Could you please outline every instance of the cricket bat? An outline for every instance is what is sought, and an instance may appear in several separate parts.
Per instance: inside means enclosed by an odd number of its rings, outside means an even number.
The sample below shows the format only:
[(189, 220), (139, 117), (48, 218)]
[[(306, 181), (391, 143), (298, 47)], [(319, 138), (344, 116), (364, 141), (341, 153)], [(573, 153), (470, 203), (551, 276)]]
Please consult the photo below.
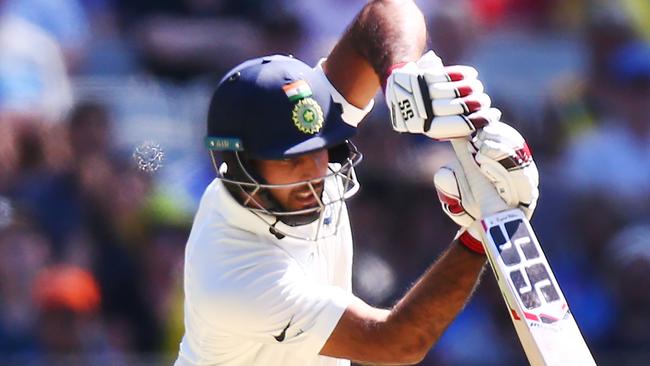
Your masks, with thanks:
[[(596, 364), (569, 309), (565, 298), (528, 220), (520, 209), (509, 209), (503, 201), (503, 211), (482, 218), (482, 235), (487, 257), (500, 288), (520, 342), (531, 365), (565, 366), (594, 365)], [(453, 139), (451, 142), (469, 181), (485, 180), (477, 184), (472, 184), (472, 187), (481, 187), (482, 191), (474, 192), (475, 197), (481, 201), (481, 197), (496, 197), (496, 190), (478, 170), (466, 168), (467, 164), (474, 164), (467, 159), (473, 159), (468, 151), (464, 140)]]

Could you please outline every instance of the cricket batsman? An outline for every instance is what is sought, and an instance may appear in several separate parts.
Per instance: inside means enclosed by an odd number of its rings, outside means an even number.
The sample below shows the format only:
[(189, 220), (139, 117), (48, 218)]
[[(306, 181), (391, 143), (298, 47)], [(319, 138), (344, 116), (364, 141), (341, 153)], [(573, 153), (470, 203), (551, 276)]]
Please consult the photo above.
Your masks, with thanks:
[[(275, 55), (245, 61), (226, 74), (217, 86), (209, 106), (206, 143), (218, 177), (205, 189), (186, 247), (184, 277), (184, 306), (185, 332), (175, 366), (222, 365), (263, 365), (284, 366), (349, 365), (351, 361), (376, 364), (412, 364), (420, 361), (467, 302), (487, 262), (476, 226), (481, 215), (492, 214), (490, 205), (477, 200), (471, 192), (488, 190), (493, 198), (532, 215), (537, 199), (537, 170), (529, 159), (520, 159), (526, 142), (515, 130), (500, 122), (500, 112), (492, 108), (474, 69), (466, 66), (444, 67), (432, 51), (423, 55), (426, 33), (423, 15), (411, 0), (378, 0), (367, 3), (327, 57), (313, 68), (292, 57)], [(464, 139), (467, 153), (485, 180), (467, 180), (463, 169), (456, 161), (436, 173), (435, 184), (444, 212), (460, 225), (459, 233), (446, 250), (392, 309), (373, 308), (351, 292), (352, 238), (345, 200), (354, 195), (359, 187), (354, 171), (362, 156), (350, 140), (373, 104), (372, 98), (382, 86), (395, 131), (422, 134), (437, 140)], [(408, 248), (409, 243), (396, 243), (396, 247)]]

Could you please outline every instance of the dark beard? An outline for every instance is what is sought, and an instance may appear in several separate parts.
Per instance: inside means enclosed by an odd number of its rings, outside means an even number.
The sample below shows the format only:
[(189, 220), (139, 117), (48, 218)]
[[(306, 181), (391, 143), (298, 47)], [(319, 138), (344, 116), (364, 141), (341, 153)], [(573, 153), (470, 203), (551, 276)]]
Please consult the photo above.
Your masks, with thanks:
[(321, 211), (320, 209), (313, 212), (299, 215), (277, 215), (278, 220), (289, 226), (295, 227), (296, 226), (300, 226), (310, 224), (317, 220), (320, 217)]
[[(320, 209), (310, 213), (295, 215), (297, 214), (289, 214), (291, 211), (277, 200), (268, 189), (263, 189), (257, 192), (256, 201), (266, 209), (270, 211), (285, 212), (288, 214), (275, 214), (275, 217), (281, 222), (289, 226), (295, 227), (310, 224), (317, 220), (320, 216), (322, 210)], [(230, 193), (239, 203), (243, 205), (250, 192), (243, 193), (236, 184), (224, 182), (224, 184)], [(324, 189), (322, 189), (318, 198), (322, 201)]]
[[(323, 210), (317, 207), (317, 209), (313, 212), (298, 215), (294, 214), (277, 214), (276, 216), (278, 220), (289, 226), (295, 227), (310, 224), (317, 220), (320, 216)], [(275, 199), (268, 191), (267, 197), (274, 207), (279, 207), (282, 209), (277, 211), (290, 213), (290, 210)], [(322, 189), (319, 195), (318, 199), (322, 202), (322, 197), (325, 189)]]

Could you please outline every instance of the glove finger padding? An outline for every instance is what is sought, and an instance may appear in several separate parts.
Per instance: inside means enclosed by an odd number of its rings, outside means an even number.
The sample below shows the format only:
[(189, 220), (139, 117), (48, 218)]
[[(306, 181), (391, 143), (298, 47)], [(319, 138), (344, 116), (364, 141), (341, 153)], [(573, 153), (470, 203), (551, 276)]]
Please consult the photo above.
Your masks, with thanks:
[(443, 67), (441, 60), (430, 50), (416, 62), (397, 65), (390, 72), (385, 85), (385, 93), (386, 101), (390, 110), (393, 129), (399, 132), (418, 133), (437, 139), (448, 139), (469, 136), (484, 125), (485, 118), (472, 118), (472, 114), (478, 111), (489, 110), (491, 103), (490, 98), (484, 92), (483, 84), (477, 79), (478, 72), (474, 68), (466, 66), (459, 66)]
[(468, 96), (472, 94), (482, 94), (484, 91), (484, 87), (481, 81), (477, 79), (471, 79), (469, 80), (429, 83), (429, 93), (432, 99), (450, 99)]
[(538, 186), (539, 182), (538, 170), (527, 145), (522, 136), (513, 128), (500, 121), (487, 126), (477, 134), (473, 142), (477, 150), (475, 160), (480, 167), (481, 172), (494, 184), (499, 194), (510, 207), (519, 207), (526, 215), (530, 219), (535, 208), (539, 194)]
[[(431, 103), (434, 115), (437, 116), (464, 115), (468, 115), (477, 111), (490, 108), (491, 104), (491, 99), (487, 94), (482, 93), (480, 94), (473, 94), (465, 97), (449, 99), (433, 99)], [(432, 122), (432, 128), (435, 127)]]
[(478, 204), (472, 194), (464, 172), (457, 161), (453, 161), (452, 163), (439, 169), (434, 176), (434, 184), (444, 212), (455, 222), (462, 227), (467, 228), (479, 217), (480, 211)]
[(463, 80), (474, 79), (478, 78), (478, 71), (474, 67), (463, 65), (453, 65), (444, 67), (444, 69), (447, 79), (451, 81), (456, 81)]
[(419, 62), (419, 61), (415, 64), (423, 69), (422, 75), (423, 74), (427, 83), (429, 84), (443, 82), (453, 82), (465, 80), (474, 80), (478, 78), (478, 71), (474, 68), (470, 66), (462, 65), (445, 66), (441, 67), (437, 66), (435, 68)]
[(450, 140), (450, 139), (466, 137), (474, 131), (484, 126), (497, 121), (501, 118), (501, 111), (495, 108), (483, 109), (468, 115), (457, 115), (438, 117), (434, 118), (431, 128), (423, 134), (435, 140)]

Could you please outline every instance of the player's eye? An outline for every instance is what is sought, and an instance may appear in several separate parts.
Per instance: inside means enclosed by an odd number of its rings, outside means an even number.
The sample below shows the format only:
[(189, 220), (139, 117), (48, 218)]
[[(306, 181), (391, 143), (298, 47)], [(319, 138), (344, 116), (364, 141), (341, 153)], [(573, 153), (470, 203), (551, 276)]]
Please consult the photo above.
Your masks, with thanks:
[(281, 159), (277, 160), (277, 162), (279, 165), (288, 167), (297, 165), (299, 160), (300, 159), (292, 158), (284, 158), (286, 159)]

